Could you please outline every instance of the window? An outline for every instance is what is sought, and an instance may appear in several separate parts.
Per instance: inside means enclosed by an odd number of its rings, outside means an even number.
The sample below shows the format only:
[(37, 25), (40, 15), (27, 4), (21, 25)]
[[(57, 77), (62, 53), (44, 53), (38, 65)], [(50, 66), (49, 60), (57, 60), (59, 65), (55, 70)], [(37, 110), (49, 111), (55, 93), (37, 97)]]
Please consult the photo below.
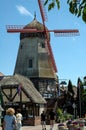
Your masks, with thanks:
[(28, 67), (31, 68), (33, 67), (33, 60), (31, 59), (29, 59), (29, 63)]
[(53, 97), (52, 93), (45, 93), (44, 92), (43, 97), (48, 99)]
[(42, 48), (45, 48), (45, 43), (42, 43)]

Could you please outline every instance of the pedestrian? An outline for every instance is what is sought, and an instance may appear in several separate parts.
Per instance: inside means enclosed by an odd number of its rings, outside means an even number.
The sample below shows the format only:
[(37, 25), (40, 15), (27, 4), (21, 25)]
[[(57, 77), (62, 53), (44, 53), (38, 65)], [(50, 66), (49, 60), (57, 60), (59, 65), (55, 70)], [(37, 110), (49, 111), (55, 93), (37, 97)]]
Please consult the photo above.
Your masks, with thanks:
[(16, 130), (22, 130), (22, 114), (21, 113), (17, 113), (16, 116)]
[(41, 120), (42, 130), (46, 130), (46, 115), (44, 110), (41, 114)]
[(51, 111), (49, 113), (50, 125), (50, 130), (53, 130), (54, 125), (55, 121), (55, 113), (52, 108)]
[(12, 108), (8, 108), (6, 111), (6, 115), (4, 116), (3, 125), (3, 129), (6, 130), (14, 130), (14, 126), (16, 125), (16, 118), (14, 114), (15, 114), (15, 110)]

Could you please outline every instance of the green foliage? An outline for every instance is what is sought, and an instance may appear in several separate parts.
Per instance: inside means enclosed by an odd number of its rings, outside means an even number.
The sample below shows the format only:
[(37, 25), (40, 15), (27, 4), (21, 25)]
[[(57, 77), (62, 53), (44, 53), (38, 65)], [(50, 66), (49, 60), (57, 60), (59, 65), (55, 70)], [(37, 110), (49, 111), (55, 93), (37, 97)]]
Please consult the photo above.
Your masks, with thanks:
[(74, 93), (73, 86), (71, 80), (69, 80), (68, 85), (68, 90), (72, 95), (73, 97)]
[(49, 4), (48, 5), (48, 11), (49, 11), (55, 7), (56, 6), (59, 10), (60, 8), (60, 4), (59, 0), (45, 0), (44, 6), (45, 5)]
[(79, 98), (81, 97), (82, 99), (82, 95), (84, 88), (83, 87), (83, 83), (81, 79), (79, 78), (78, 77), (77, 84), (77, 100), (81, 100)]
[(82, 99), (84, 103), (86, 100), (86, 90), (85, 88), (82, 94)]
[(86, 104), (85, 106), (86, 102), (86, 88), (84, 88), (84, 84), (80, 78), (78, 78), (77, 83), (78, 84), (77, 87), (77, 109), (78, 107), (77, 113), (80, 114), (80, 109), (79, 111), (80, 105), (80, 101), (81, 103), (81, 116), (85, 116), (84, 115), (86, 112)]
[(84, 76), (83, 79), (83, 85), (86, 86), (86, 76)]
[(59, 10), (60, 8), (60, 4), (59, 0), (56, 0), (56, 3)]
[(74, 118), (72, 117), (74, 116), (68, 113), (64, 114), (63, 115), (65, 119), (66, 120)]
[(86, 24), (86, 3), (85, 5), (82, 13), (82, 16), (83, 22), (84, 20)]
[(55, 3), (53, 2), (49, 4), (48, 9), (49, 10), (51, 10), (53, 7), (54, 9)]
[[(86, 23), (86, 0), (67, 0), (67, 4), (69, 5), (69, 9), (70, 13), (71, 13), (76, 16), (79, 17), (81, 17), (84, 22)], [(55, 7), (56, 6), (59, 10), (60, 8), (60, 0), (45, 0), (44, 6), (45, 5), (49, 4), (48, 5), (48, 11), (49, 11)]]
[(72, 115), (68, 113), (63, 113), (63, 110), (59, 108), (57, 110), (58, 119), (61, 121), (65, 121), (71, 118), (72, 120)]
[[(71, 13), (77, 16), (78, 17), (80, 17), (81, 16), (83, 21), (86, 23), (86, 0), (68, 0), (67, 2), (69, 5), (69, 9), (70, 13)], [(76, 2), (79, 1), (81, 2)]]
[(61, 116), (63, 112), (62, 113), (62, 109), (58, 108), (57, 111), (57, 115), (60, 116)]
[(57, 111), (57, 120), (64, 121), (65, 119), (64, 118), (62, 109), (58, 108)]

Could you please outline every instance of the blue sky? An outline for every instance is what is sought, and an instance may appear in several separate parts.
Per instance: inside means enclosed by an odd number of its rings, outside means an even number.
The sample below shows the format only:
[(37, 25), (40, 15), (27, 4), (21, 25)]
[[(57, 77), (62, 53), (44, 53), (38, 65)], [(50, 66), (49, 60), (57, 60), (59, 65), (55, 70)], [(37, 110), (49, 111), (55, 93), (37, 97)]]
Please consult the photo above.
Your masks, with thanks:
[[(52, 11), (48, 12), (46, 6), (46, 11), (48, 20), (45, 23), (49, 30), (50, 29), (78, 29), (80, 33), (80, 36), (72, 37), (58, 37), (54, 36), (54, 33), (51, 33), (51, 42), (52, 49), (54, 56), (58, 72), (59, 79), (67, 79), (68, 82), (69, 78), (75, 86), (76, 85), (78, 76), (79, 77), (82, 78), (85, 76), (86, 76), (86, 62), (85, 58), (86, 50), (86, 40), (85, 42), (86, 36), (86, 25), (82, 20), (81, 18), (77, 18), (77, 17), (69, 13), (68, 6), (66, 3), (67, 0), (63, 0), (61, 4), (60, 10), (58, 12), (57, 8), (54, 8)], [(43, 22), (42, 21), (38, 4), (37, 0), (1, 0), (0, 9), (0, 72), (1, 72), (5, 75), (13, 75), (14, 70), (17, 56), (19, 44), (20, 43), (19, 34), (20, 33), (7, 33), (6, 30), (6, 25), (25, 25), (29, 23), (33, 20), (34, 16), (34, 12), (36, 12), (36, 17), (39, 22)]]

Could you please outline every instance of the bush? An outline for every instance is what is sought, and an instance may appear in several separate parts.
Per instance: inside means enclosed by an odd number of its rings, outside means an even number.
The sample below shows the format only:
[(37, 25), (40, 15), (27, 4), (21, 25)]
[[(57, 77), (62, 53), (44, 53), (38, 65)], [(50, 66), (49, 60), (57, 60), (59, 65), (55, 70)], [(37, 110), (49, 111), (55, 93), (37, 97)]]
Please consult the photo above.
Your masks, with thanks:
[(62, 110), (63, 109), (58, 108), (57, 111), (57, 117), (56, 121), (59, 122), (63, 122), (69, 119), (72, 119), (73, 117), (71, 114), (67, 113), (64, 114)]

